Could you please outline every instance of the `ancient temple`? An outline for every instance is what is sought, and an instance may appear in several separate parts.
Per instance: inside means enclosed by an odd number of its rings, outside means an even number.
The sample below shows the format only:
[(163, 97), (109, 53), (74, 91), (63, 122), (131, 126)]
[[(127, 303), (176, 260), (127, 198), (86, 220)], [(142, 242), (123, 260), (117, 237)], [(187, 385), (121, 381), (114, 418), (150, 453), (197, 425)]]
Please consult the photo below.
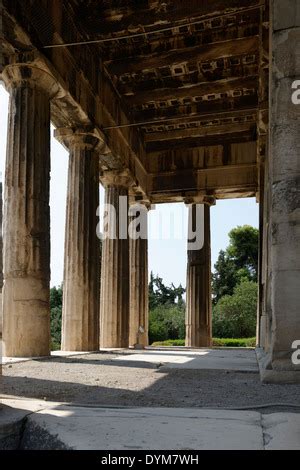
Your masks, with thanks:
[(65, 246), (63, 325), (62, 348), (67, 351), (92, 351), (104, 347), (127, 347), (134, 344), (147, 345), (147, 240), (116, 237), (103, 242), (100, 289), (99, 241), (96, 232), (100, 180), (105, 187), (107, 202), (115, 208), (118, 225), (121, 217), (120, 196), (127, 196), (128, 206), (140, 202), (148, 210), (151, 204), (181, 202), (189, 204), (191, 221), (197, 204), (204, 205), (204, 243), (201, 249), (188, 252), (186, 344), (192, 347), (209, 347), (211, 343), (210, 246), (210, 206), (225, 198), (256, 197), (260, 212), (259, 305), (258, 312), (258, 350), (262, 380), (274, 382), (300, 382), (300, 367), (291, 362), (292, 343), (300, 337), (300, 120), (299, 88), (300, 72), (300, 4), (298, 0), (209, 0), (202, 1), (118, 0), (2, 0), (2, 20), (0, 78), (10, 95), (3, 220), (3, 330), (4, 354), (8, 356), (44, 356), (50, 353), (50, 308), (49, 304), (50, 246), (49, 180), (50, 176), (50, 122), (54, 123), (56, 137), (69, 151), (69, 166)]

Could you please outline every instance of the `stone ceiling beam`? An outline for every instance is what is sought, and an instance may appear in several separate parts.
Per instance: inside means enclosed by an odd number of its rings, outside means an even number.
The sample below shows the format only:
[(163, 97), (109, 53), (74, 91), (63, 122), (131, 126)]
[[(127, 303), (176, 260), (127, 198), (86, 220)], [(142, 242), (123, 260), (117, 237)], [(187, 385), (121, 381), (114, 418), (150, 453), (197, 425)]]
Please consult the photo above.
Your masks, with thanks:
[(245, 89), (257, 89), (258, 85), (258, 75), (254, 76), (250, 76), (217, 80), (210, 82), (204, 82), (193, 85), (183, 86), (177, 89), (169, 88), (153, 89), (149, 95), (149, 91), (139, 91), (134, 94), (125, 95), (124, 97), (129, 105), (134, 106), (140, 106), (149, 102), (153, 103), (171, 100), (174, 99), (193, 98), (201, 96), (205, 96), (211, 94), (224, 94), (234, 90)]
[(192, 118), (199, 119), (198, 116), (204, 115), (212, 118), (226, 112), (245, 111), (256, 108), (258, 103), (257, 95), (254, 89), (250, 91), (246, 90), (244, 95), (244, 90), (239, 90), (237, 96), (232, 96), (224, 98), (221, 98), (215, 94), (209, 95), (212, 97), (203, 97), (200, 101), (190, 100), (190, 104), (185, 104), (176, 100), (176, 105), (165, 107), (150, 107), (140, 111), (132, 111), (132, 116), (135, 122), (140, 123), (155, 120), (169, 119), (173, 117), (182, 121)]
[(167, 132), (160, 132), (146, 133), (144, 137), (146, 144), (150, 142), (167, 141), (169, 142), (175, 139), (183, 139), (192, 137), (195, 138), (201, 137), (204, 138), (213, 136), (217, 137), (221, 135), (226, 135), (238, 132), (248, 133), (252, 133), (253, 129), (253, 122), (249, 123), (245, 122), (244, 124), (240, 122), (235, 124), (229, 123), (231, 124), (205, 126), (201, 125), (195, 128), (178, 129)]
[(157, 152), (175, 148), (180, 149), (193, 148), (219, 144), (221, 145), (225, 143), (237, 143), (248, 142), (256, 140), (256, 128), (255, 125), (251, 131), (243, 131), (239, 132), (231, 133), (227, 135), (213, 135), (197, 137), (189, 137), (163, 141), (148, 142), (146, 147), (148, 155), (153, 152)]
[(106, 63), (106, 67), (112, 75), (119, 76), (129, 71), (130, 69), (130, 73), (163, 67), (192, 62), (195, 63), (199, 62), (202, 63), (220, 58), (235, 57), (235, 56), (249, 54), (249, 55), (257, 53), (259, 48), (259, 41), (258, 37), (250, 37), (201, 46), (194, 47), (162, 53), (153, 54), (142, 58), (128, 58), (125, 63), (124, 60), (115, 61), (110, 63)]
[(223, 144), (200, 147), (190, 149), (178, 150), (175, 148), (171, 148), (167, 151), (154, 153), (148, 155), (148, 172), (153, 175), (167, 173), (174, 171), (196, 170), (202, 170), (214, 168), (222, 169), (223, 167), (234, 166), (233, 167), (256, 164), (257, 142), (253, 141), (245, 143)]
[(121, 33), (125, 30), (133, 31), (141, 26), (158, 28), (163, 25), (167, 26), (177, 22), (181, 23), (190, 18), (208, 18), (219, 15), (226, 12), (234, 14), (247, 8), (257, 6), (261, 3), (260, 0), (243, 0), (242, 5), (240, 0), (213, 0), (202, 2), (198, 0), (190, 0), (187, 2), (174, 1), (158, 2), (156, 0), (140, 1), (138, 5), (133, 5), (131, 1), (123, 2), (121, 6), (115, 5), (110, 5), (106, 7), (100, 2), (96, 0), (86, 0), (83, 5), (77, 0), (73, 0), (72, 3), (77, 6), (77, 11), (83, 19), (85, 25), (93, 34), (97, 33), (102, 36)]
[[(250, 11), (230, 14), (230, 16), (226, 15), (221, 18), (218, 16), (195, 23), (192, 19), (186, 23), (187, 19), (183, 20), (183, 26), (176, 26), (173, 22), (167, 31), (156, 29), (160, 26), (153, 25), (150, 30), (155, 32), (148, 34), (140, 33), (135, 37), (128, 31), (119, 32), (117, 41), (114, 36), (112, 41), (105, 42), (101, 44), (103, 61), (108, 61), (122, 59), (126, 59), (130, 57), (142, 57), (149, 54), (158, 53), (174, 50), (178, 50), (199, 45), (210, 44), (216, 43), (222, 41), (236, 39), (258, 35), (259, 31), (258, 25), (260, 12), (258, 8)], [(136, 28), (136, 32), (147, 28), (143, 27)]]
[(214, 168), (199, 170), (189, 170), (185, 171), (181, 170), (155, 175), (149, 175), (149, 194), (153, 202), (163, 201), (165, 197), (170, 199), (171, 195), (175, 198), (181, 195), (182, 199), (186, 198), (189, 192), (194, 191), (217, 196), (221, 194), (241, 192), (254, 195), (257, 189), (257, 173), (256, 164), (243, 165), (218, 168)]

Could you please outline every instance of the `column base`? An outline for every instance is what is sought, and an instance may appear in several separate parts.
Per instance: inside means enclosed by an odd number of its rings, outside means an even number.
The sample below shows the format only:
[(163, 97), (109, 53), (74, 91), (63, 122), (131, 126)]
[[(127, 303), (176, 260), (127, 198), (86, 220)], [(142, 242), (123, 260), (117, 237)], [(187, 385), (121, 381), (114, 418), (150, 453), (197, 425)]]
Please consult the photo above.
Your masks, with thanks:
[(139, 333), (134, 341), (131, 337), (131, 341), (129, 342), (129, 346), (134, 348), (135, 349), (143, 349), (148, 346), (149, 346), (148, 334), (142, 333)]
[(212, 338), (210, 332), (206, 331), (203, 331), (208, 327), (201, 327), (197, 329), (197, 328), (191, 325), (186, 325), (186, 338), (185, 343), (186, 347), (199, 348), (210, 348), (212, 345)]
[(135, 350), (144, 350), (145, 348), (146, 347), (142, 344), (135, 344), (131, 347)]
[(256, 348), (256, 354), (259, 367), (260, 376), (262, 383), (271, 384), (300, 384), (300, 366), (293, 366), (290, 361), (283, 360), (280, 364), (276, 364), (276, 367), (272, 361), (271, 354), (266, 352), (261, 348)]

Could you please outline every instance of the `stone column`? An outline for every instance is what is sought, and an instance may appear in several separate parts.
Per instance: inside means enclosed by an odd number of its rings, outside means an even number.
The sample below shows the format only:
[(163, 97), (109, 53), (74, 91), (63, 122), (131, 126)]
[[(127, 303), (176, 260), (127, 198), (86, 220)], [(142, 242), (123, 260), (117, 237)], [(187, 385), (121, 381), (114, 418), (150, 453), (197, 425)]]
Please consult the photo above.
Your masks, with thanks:
[(50, 354), (50, 302), (49, 298), (50, 266), (50, 219), (49, 196), (50, 164), (50, 100), (59, 90), (52, 76), (35, 66), (27, 64), (8, 65), (2, 75), (10, 95), (4, 202), (3, 225), (3, 255), (4, 277), (3, 300), (3, 331), (4, 355), (18, 357), (45, 356)]
[(55, 133), (56, 138), (65, 144), (70, 153), (69, 164), (66, 221), (63, 296), (62, 334), (62, 351), (95, 351), (99, 349), (99, 306), (100, 284), (100, 245), (97, 233), (97, 211), (99, 204), (99, 156), (96, 150), (98, 139), (91, 133), (83, 129), (58, 129)]
[(100, 348), (125, 348), (129, 346), (129, 248), (128, 225), (128, 191), (130, 184), (130, 178), (125, 172), (106, 172), (101, 180), (105, 187), (105, 197), (104, 238), (102, 246), (101, 293), (100, 308)]
[(3, 194), (2, 174), (0, 174), (0, 341), (2, 337), (2, 300), (3, 278), (3, 234), (2, 230), (3, 212), (3, 198), (2, 194)]
[[(2, 300), (3, 278), (3, 248), (2, 227), (3, 212), (2, 185), (2, 175), (0, 172), (0, 361), (2, 362), (1, 357), (2, 359), (2, 325), (3, 321), (2, 310)], [(0, 376), (2, 372), (2, 366), (0, 363)], [(0, 407), (1, 409), (1, 404)]]
[[(211, 260), (210, 233), (210, 206), (205, 204), (198, 207), (198, 210), (195, 203), (189, 206), (189, 231), (197, 232), (200, 242), (202, 241), (200, 248), (195, 245), (195, 249), (188, 249), (187, 280), (186, 303), (186, 346), (191, 347), (210, 347), (212, 339), (211, 334)], [(197, 225), (195, 218), (199, 219)]]
[(260, 361), (262, 379), (267, 382), (300, 382), (300, 365), (292, 362), (293, 342), (300, 339), (300, 166), (300, 51), (300, 4), (298, 0), (289, 0), (285, 2), (278, 0), (271, 0), (271, 55), (270, 132), (270, 150), (267, 167), (269, 184), (269, 220), (265, 223), (270, 227), (267, 245), (268, 255), (268, 303), (270, 307), (268, 327), (270, 338)]
[[(148, 312), (149, 308), (148, 303), (148, 218), (148, 208), (144, 205), (139, 204), (132, 207), (137, 217), (132, 216), (130, 220), (133, 228), (137, 226), (139, 221), (141, 225), (139, 234), (134, 229), (130, 241), (130, 310), (129, 333), (129, 345), (138, 348), (142, 348), (149, 345), (148, 334)], [(135, 233), (135, 239), (133, 237)]]

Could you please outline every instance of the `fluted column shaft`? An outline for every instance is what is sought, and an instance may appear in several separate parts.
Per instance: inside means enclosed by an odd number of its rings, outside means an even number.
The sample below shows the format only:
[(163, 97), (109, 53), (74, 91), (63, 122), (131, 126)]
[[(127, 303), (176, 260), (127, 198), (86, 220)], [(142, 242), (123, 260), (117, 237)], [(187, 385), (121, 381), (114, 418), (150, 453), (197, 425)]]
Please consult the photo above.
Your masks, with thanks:
[(75, 131), (62, 129), (57, 129), (56, 134), (57, 139), (64, 141), (70, 150), (69, 160), (65, 244), (63, 295), (62, 340), (62, 351), (94, 351), (99, 349), (99, 306), (100, 284), (100, 245), (96, 230), (97, 226), (97, 211), (99, 204), (99, 157), (96, 151), (97, 139), (92, 135), (82, 130)]
[[(187, 280), (186, 309), (186, 346), (195, 347), (207, 347), (211, 346), (211, 258), (210, 235), (210, 207), (204, 204), (204, 243), (202, 249), (188, 250)], [(194, 204), (189, 207), (189, 226), (196, 227), (196, 205)]]
[[(128, 186), (126, 186), (126, 181), (116, 180), (110, 183), (106, 184), (105, 197), (105, 206), (107, 213), (107, 219), (108, 231), (112, 228), (115, 221), (115, 230), (112, 230), (111, 234), (103, 240), (102, 253), (100, 325), (100, 345), (102, 348), (129, 347), (129, 250), (128, 227)], [(123, 230), (123, 235), (119, 232)]]
[[(2, 298), (3, 278), (3, 245), (2, 230), (3, 210), (2, 187), (3, 187), (2, 183), (2, 179), (0, 177), (0, 343), (1, 341), (0, 348), (0, 357), (2, 357), (2, 317), (3, 319), (2, 312)], [(2, 367), (0, 364), (0, 376), (2, 372)], [(1, 409), (1, 404), (0, 407)]]
[[(2, 230), (3, 212), (3, 188), (2, 179), (0, 176), (0, 294), (2, 294), (3, 282), (3, 234)], [(1, 315), (0, 320), (2, 317), (2, 302), (0, 302), (0, 311)], [(0, 326), (0, 330), (2, 333), (2, 322)]]
[(4, 203), (3, 226), (3, 257), (4, 277), (3, 300), (3, 331), (4, 355), (21, 357), (50, 355), (50, 297), (49, 293), (50, 273), (50, 219), (49, 196), (50, 164), (50, 99), (58, 90), (53, 78), (45, 72), (37, 68), (19, 64), (8, 66), (2, 74), (10, 93)]
[[(148, 308), (148, 238), (137, 237), (139, 238), (130, 238), (130, 309), (129, 332), (129, 346), (139, 346), (143, 347), (148, 346)], [(146, 207), (142, 210), (142, 218), (140, 214), (139, 216), (144, 225), (143, 229), (147, 232), (148, 209)]]
[(262, 332), (265, 337), (262, 343), (267, 354), (261, 368), (262, 378), (267, 381), (295, 381), (300, 382), (300, 365), (292, 361), (293, 343), (300, 339), (300, 157), (300, 54), (299, 50), (300, 38), (300, 7), (299, 0), (292, 0), (285, 2), (275, 0), (271, 2), (271, 60), (270, 105), (269, 111), (270, 119), (270, 149), (266, 164), (266, 195), (265, 202), (268, 218), (265, 222), (265, 231), (267, 272), (265, 276), (266, 308)]

